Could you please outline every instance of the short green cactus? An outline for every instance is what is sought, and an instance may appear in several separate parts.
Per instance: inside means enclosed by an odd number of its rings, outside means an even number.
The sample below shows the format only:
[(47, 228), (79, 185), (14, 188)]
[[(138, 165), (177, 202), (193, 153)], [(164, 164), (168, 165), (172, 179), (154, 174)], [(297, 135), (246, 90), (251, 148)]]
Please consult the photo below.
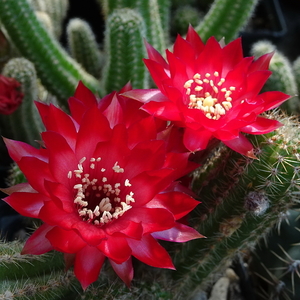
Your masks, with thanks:
[[(40, 133), (43, 129), (43, 127), (37, 110), (34, 104), (34, 100), (38, 100), (37, 81), (36, 71), (33, 64), (25, 58), (16, 58), (11, 60), (3, 67), (3, 75), (5, 76), (14, 78), (21, 83), (21, 89), (24, 95), (22, 103), (18, 109), (12, 115), (1, 115), (0, 121), (2, 125), (1, 126), (2, 135), (7, 137), (14, 138), (30, 143), (40, 139)], [(19, 125), (21, 121), (22, 126)]]
[(95, 78), (99, 78), (103, 59), (102, 55), (97, 44), (95, 36), (92, 31), (88, 23), (83, 20), (75, 18), (68, 23), (67, 28), (68, 47), (72, 57), (89, 73), (93, 75)]

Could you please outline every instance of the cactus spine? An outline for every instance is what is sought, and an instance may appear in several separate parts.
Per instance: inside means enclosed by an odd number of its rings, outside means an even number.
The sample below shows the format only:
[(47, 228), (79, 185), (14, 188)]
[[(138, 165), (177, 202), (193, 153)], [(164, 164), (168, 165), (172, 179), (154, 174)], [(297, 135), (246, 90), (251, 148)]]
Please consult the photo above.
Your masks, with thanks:
[(13, 40), (19, 51), (27, 58), (33, 62), (37, 71), (38, 75), (41, 79), (43, 84), (46, 88), (60, 99), (64, 99), (64, 101), (73, 94), (76, 87), (80, 79), (92, 90), (96, 93), (100, 94), (102, 93), (97, 80), (83, 70), (74, 60), (70, 58), (60, 45), (56, 42), (46, 30), (44, 26), (39, 22), (33, 10), (30, 6), (27, 0), (22, 0), (10, 1), (0, 0), (0, 19), (8, 33)]
[[(255, 147), (258, 160), (253, 160), (227, 150), (223, 152), (222, 157), (227, 163), (216, 178), (212, 177), (209, 183), (205, 182), (202, 187), (199, 195), (202, 203), (196, 211), (192, 219), (197, 229), (207, 237), (207, 239), (200, 239), (183, 246), (175, 257), (175, 266), (177, 266), (176, 278), (180, 278), (179, 286), (183, 294), (188, 293), (192, 290), (209, 284), (215, 275), (241, 250), (252, 247), (260, 237), (266, 234), (279, 219), (280, 215), (285, 212), (296, 203), (300, 182), (299, 175), (300, 165), (299, 148), (300, 142), (297, 130), (298, 123), (288, 119), (283, 121), (286, 125), (275, 132), (262, 136), (252, 136), (251, 140)], [(195, 179), (195, 185), (203, 184)]]
[(139, 13), (131, 9), (116, 9), (113, 14), (110, 15), (107, 21), (107, 28), (105, 36), (105, 51), (108, 57), (102, 76), (106, 92), (110, 92), (114, 90), (119, 90), (130, 80), (134, 88), (147, 88), (149, 77), (142, 60), (146, 55), (144, 47), (143, 38), (145, 36), (144, 23)]
[(247, 1), (241, 0), (215, 0), (209, 11), (205, 16), (204, 20), (195, 28), (198, 33), (205, 42), (210, 36), (214, 36), (218, 39), (225, 37), (226, 44), (227, 43), (234, 39), (238, 34), (240, 30), (244, 27), (251, 16), (255, 7), (259, 0), (251, 0)]

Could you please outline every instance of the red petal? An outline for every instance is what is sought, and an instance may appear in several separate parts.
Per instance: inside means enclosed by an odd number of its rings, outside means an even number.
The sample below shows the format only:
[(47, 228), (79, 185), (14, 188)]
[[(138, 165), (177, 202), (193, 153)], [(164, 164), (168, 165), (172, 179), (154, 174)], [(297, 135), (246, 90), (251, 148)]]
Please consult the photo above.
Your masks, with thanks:
[(11, 140), (12, 139), (3, 138), (4, 141), (9, 153), (10, 157), (16, 162), (17, 162), (24, 156), (30, 156), (38, 158), (43, 161), (47, 162), (47, 157), (45, 151), (42, 149), (37, 149), (23, 142)]
[(43, 207), (40, 212), (39, 217), (47, 223), (52, 225), (56, 225), (61, 227), (66, 230), (75, 229), (82, 238), (89, 244), (95, 246), (99, 244), (103, 238), (107, 237), (102, 229), (92, 224), (82, 221), (80, 217), (75, 213), (67, 213), (61, 209), (52, 201), (48, 201)]
[(106, 240), (103, 240), (98, 246), (97, 248), (106, 256), (110, 259), (117, 263), (122, 263), (126, 261), (130, 258), (131, 254), (131, 250), (129, 246), (128, 247), (127, 239), (123, 237), (112, 236), (114, 237), (110, 237)]
[(251, 73), (248, 75), (247, 82), (247, 91), (244, 96), (245, 98), (249, 97), (251, 101), (251, 98), (256, 96), (261, 90), (267, 80), (270, 76), (272, 72), (270, 71), (258, 71)]
[(253, 62), (250, 67), (249, 70), (249, 72), (252, 72), (260, 70), (267, 70), (269, 67), (270, 60), (271, 60), (274, 54), (274, 52), (270, 53), (268, 53), (263, 55), (254, 61)]
[(27, 217), (38, 218), (40, 210), (44, 204), (45, 201), (49, 201), (49, 198), (45, 196), (38, 193), (18, 192), (14, 192), (16, 193), (12, 193), (9, 197), (2, 199), (19, 213), (22, 215)]
[(169, 67), (167, 63), (160, 53), (146, 41), (145, 42), (145, 46), (148, 54), (148, 58), (160, 64), (163, 68), (168, 69)]
[(95, 96), (82, 82), (83, 81), (79, 81), (78, 85), (75, 92), (74, 97), (78, 99), (88, 108), (89, 108), (97, 104), (97, 100)]
[[(178, 35), (174, 44), (173, 51), (174, 55), (181, 60), (181, 62), (185, 65), (186, 71), (185, 73), (190, 77), (194, 76), (195, 73), (194, 64), (196, 58), (196, 54), (198, 51), (198, 49), (195, 49), (189, 42), (184, 39), (179, 35)], [(170, 70), (171, 68), (171, 60), (170, 62), (169, 57), (168, 55), (168, 60), (170, 64)], [(167, 54), (169, 53), (167, 50)]]
[(73, 150), (72, 150), (67, 142), (64, 137), (56, 132), (48, 131), (41, 134), (45, 143), (46, 147), (49, 151), (49, 167), (51, 172), (55, 178), (57, 182), (59, 182), (67, 186), (70, 184), (70, 180), (68, 176), (69, 171), (72, 171), (76, 169), (78, 164), (78, 160), (75, 155)]
[(135, 206), (138, 207), (145, 205), (148, 202), (157, 194), (163, 190), (171, 183), (172, 179), (170, 179), (170, 175), (173, 173), (173, 169), (163, 169), (155, 171), (144, 172), (131, 179), (130, 181), (133, 187), (142, 187), (144, 188), (133, 189), (134, 192)]
[(160, 118), (164, 120), (179, 121), (181, 121), (182, 117), (181, 118), (181, 113), (178, 109), (177, 105), (170, 101), (162, 102), (156, 102), (152, 101), (147, 103), (142, 106), (142, 109), (146, 111), (150, 114), (156, 117)]
[(223, 57), (223, 74), (226, 74), (236, 66), (243, 58), (243, 51), (241, 42), (241, 38), (238, 38), (228, 44), (222, 49)]
[(58, 133), (62, 135), (68, 142), (74, 150), (76, 139), (76, 129), (74, 124), (72, 120), (69, 115), (64, 112), (60, 109), (51, 104), (48, 106), (42, 103), (36, 102), (37, 108), (38, 108), (43, 119), (43, 122), (48, 132), (49, 131), (53, 131)]
[(62, 208), (65, 212), (70, 213), (74, 212), (75, 211), (75, 207), (73, 202), (74, 198), (73, 189), (73, 185), (70, 189), (60, 183), (54, 182), (45, 181), (45, 187), (49, 194), (51, 198), (55, 203), (58, 207)]
[(82, 248), (86, 246), (86, 243), (82, 240), (80, 236), (72, 230), (65, 230), (56, 226), (52, 229), (46, 234), (46, 238), (50, 241), (55, 250), (65, 253), (75, 253), (81, 250)]
[(169, 81), (169, 78), (164, 67), (160, 64), (152, 60), (148, 59), (143, 59), (144, 62), (150, 73), (152, 78), (159, 89), (163, 91), (163, 88), (161, 84), (163, 80)]
[(169, 255), (165, 249), (149, 234), (145, 236), (139, 241), (131, 239), (128, 239), (128, 243), (132, 250), (132, 255), (144, 263), (154, 267), (162, 268), (175, 269), (171, 259)]
[(202, 235), (194, 229), (190, 227), (180, 223), (175, 223), (175, 226), (172, 228), (164, 231), (156, 232), (151, 234), (154, 238), (173, 242), (186, 242), (195, 239), (200, 238), (204, 238), (204, 236)]
[(222, 64), (223, 66), (222, 57), (222, 50), (219, 44), (215, 38), (211, 37), (212, 38), (209, 38), (203, 50), (200, 54), (195, 62), (195, 66), (196, 70), (202, 74), (208, 73), (212, 74), (217, 71), (220, 74), (222, 74)]
[(97, 248), (93, 247), (87, 245), (87, 246), (79, 251), (76, 255), (74, 266), (74, 271), (75, 275), (80, 282), (82, 287), (84, 290), (92, 283), (97, 280), (101, 269), (105, 259), (105, 257)]
[(156, 124), (154, 119), (151, 115), (150, 117), (144, 118), (130, 126), (127, 131), (128, 135), (128, 144), (131, 149), (139, 143), (144, 141), (148, 141), (156, 139), (157, 132), (156, 129)]
[(212, 136), (212, 133), (209, 131), (204, 129), (194, 130), (190, 128), (186, 127), (188, 128), (185, 128), (184, 136), (184, 140), (183, 141), (185, 146), (189, 151), (193, 152), (205, 149), (206, 148), (208, 143)]
[(122, 218), (133, 221), (137, 223), (141, 222), (143, 229), (143, 234), (151, 233), (156, 231), (160, 231), (168, 229), (174, 226), (174, 218), (172, 214), (168, 210), (161, 208), (153, 208), (139, 207), (137, 208), (133, 208), (125, 213)]
[(138, 101), (144, 103), (151, 101), (159, 102), (168, 101), (168, 98), (162, 94), (160, 90), (156, 89), (136, 89), (129, 91), (122, 94), (122, 96), (130, 98)]
[(40, 160), (34, 157), (23, 157), (18, 163), (19, 166), (21, 170), (24, 174), (30, 184), (33, 188), (35, 190), (41, 193), (46, 195), (48, 194), (44, 186), (44, 180), (53, 181), (55, 181), (49, 169), (49, 165), (43, 161)]
[(82, 118), (84, 114), (88, 108), (79, 100), (77, 98), (71, 97), (68, 99), (68, 103), (71, 115), (74, 120), (79, 124), (81, 123)]
[(130, 257), (128, 260), (120, 264), (115, 263), (113, 260), (109, 260), (112, 267), (117, 274), (123, 281), (127, 286), (129, 289), (132, 279), (133, 279), (134, 271), (132, 265), (132, 260)]
[(29, 237), (24, 246), (22, 250), (21, 254), (29, 254), (38, 255), (43, 254), (50, 251), (54, 249), (50, 242), (49, 241), (45, 236), (53, 227), (46, 224), (43, 224)]
[(240, 134), (238, 138), (230, 140), (224, 141), (223, 142), (224, 144), (233, 150), (243, 155), (247, 156), (251, 158), (256, 158), (256, 157), (253, 152), (253, 147), (249, 140), (241, 134)]
[(265, 103), (264, 107), (264, 111), (276, 108), (288, 99), (292, 97), (291, 96), (278, 91), (271, 91), (269, 92), (265, 92), (259, 95), (258, 97), (262, 98)]
[(138, 223), (132, 221), (124, 218), (123, 217), (107, 224), (105, 228), (105, 232), (110, 235), (112, 235), (116, 233), (120, 233), (128, 237), (136, 239), (140, 239), (142, 237), (143, 233), (143, 228), (140, 222)]
[(283, 124), (276, 120), (267, 119), (262, 117), (257, 117), (256, 121), (255, 122), (240, 129), (243, 132), (253, 134), (265, 134), (270, 132), (282, 126), (282, 125)]
[(126, 166), (126, 177), (129, 179), (143, 172), (161, 168), (163, 165), (165, 158), (165, 144), (163, 141), (153, 140), (151, 141), (142, 142), (138, 144), (131, 150), (128, 158), (128, 162)]
[(5, 194), (10, 195), (15, 192), (22, 192), (33, 193), (37, 192), (29, 185), (31, 184), (25, 183), (21, 183), (7, 188), (1, 188), (0, 191), (4, 192)]
[(176, 220), (177, 220), (183, 217), (196, 207), (200, 202), (185, 194), (180, 192), (174, 192), (162, 193), (155, 196), (155, 198), (149, 202), (148, 202), (146, 206), (150, 208), (158, 207), (167, 209), (169, 211), (173, 214)]
[(98, 109), (95, 106), (93, 109), (89, 109), (84, 115), (82, 121), (77, 137), (76, 152), (77, 157), (80, 159), (84, 157), (90, 158), (95, 150), (96, 146), (99, 142), (107, 140), (110, 138), (111, 130), (108, 121)]
[(198, 34), (197, 33), (191, 25), (190, 24), (188, 30), (187, 34), (186, 39), (193, 47), (196, 52), (196, 55), (199, 55), (203, 50), (205, 46), (205, 45)]

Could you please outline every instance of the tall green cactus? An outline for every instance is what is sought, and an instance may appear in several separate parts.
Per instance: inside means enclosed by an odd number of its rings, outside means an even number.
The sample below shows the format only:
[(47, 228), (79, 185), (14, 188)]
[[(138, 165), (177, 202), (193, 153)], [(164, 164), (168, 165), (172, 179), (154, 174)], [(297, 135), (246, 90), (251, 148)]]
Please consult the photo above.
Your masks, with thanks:
[(241, 30), (247, 23), (253, 12), (259, 0), (251, 0), (247, 1), (241, 0), (215, 0), (209, 11), (206, 15), (203, 21), (195, 28), (198, 33), (202, 38), (205, 42), (210, 36), (214, 36), (218, 39), (225, 38), (226, 43), (228, 43), (235, 38)]
[(105, 50), (107, 57), (106, 64), (102, 73), (103, 82), (106, 92), (110, 92), (114, 90), (120, 90), (129, 80), (134, 88), (147, 88), (148, 86), (149, 75), (143, 63), (142, 59), (146, 56), (143, 39), (145, 35), (145, 24), (140, 14), (132, 9), (117, 9), (108, 17), (105, 38)]
[(103, 10), (106, 16), (108, 16), (116, 10), (116, 9), (129, 8), (137, 10), (140, 14), (145, 24), (144, 35), (143, 37), (147, 39), (149, 43), (153, 45), (158, 51), (163, 52), (166, 47), (165, 36), (163, 29), (168, 29), (169, 16), (168, 12), (170, 5), (170, 0), (150, 0), (146, 1), (140, 0), (103, 0), (102, 3)]
[(285, 212), (296, 203), (300, 186), (300, 168), (298, 122), (283, 118), (284, 126), (275, 132), (260, 136), (254, 136), (250, 138), (255, 147), (257, 159), (246, 158), (230, 150), (224, 150), (220, 156), (221, 160), (226, 162), (217, 175), (215, 169), (209, 170), (204, 179), (200, 176), (200, 183), (197, 176), (194, 180), (194, 186), (200, 187), (199, 197), (202, 203), (196, 210), (192, 218), (193, 225), (208, 238), (196, 240), (183, 246), (175, 257), (175, 266), (177, 266), (176, 278), (180, 279), (178, 285), (184, 295), (198, 288), (206, 286), (231, 259), (236, 254), (244, 249), (250, 248), (278, 222), (281, 214)]
[(43, 84), (48, 90), (64, 101), (73, 94), (79, 80), (81, 80), (92, 90), (96, 93), (102, 94), (98, 81), (86, 72), (72, 59), (68, 55), (58, 43), (51, 36), (46, 30), (44, 26), (39, 22), (33, 10), (27, 0), (22, 0), (10, 1), (0, 0), (0, 19), (8, 33), (21, 53), (25, 57), (32, 61)]

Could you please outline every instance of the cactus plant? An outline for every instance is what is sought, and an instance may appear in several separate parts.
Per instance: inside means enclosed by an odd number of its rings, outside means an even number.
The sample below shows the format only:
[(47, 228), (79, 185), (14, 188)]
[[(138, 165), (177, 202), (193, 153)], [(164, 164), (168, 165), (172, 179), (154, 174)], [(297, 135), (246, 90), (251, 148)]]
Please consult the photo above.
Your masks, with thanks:
[[(264, 56), (255, 60), (242, 57), (242, 51), (238, 50), (239, 40), (226, 47), (222, 37), (228, 43), (234, 39), (247, 23), (258, 1), (215, 0), (201, 22), (196, 20), (194, 32), (190, 27), (186, 40), (178, 37), (172, 54), (167, 48), (172, 40), (172, 29), (181, 23), (183, 18), (174, 15), (171, 9), (184, 5), (190, 5), (196, 19), (200, 14), (195, 9), (198, 1), (143, 0), (99, 0), (99, 18), (105, 25), (104, 38), (99, 43), (87, 21), (71, 19), (67, 28), (63, 28), (63, 20), (72, 1), (43, 0), (0, 0), (0, 53), (1, 73), (20, 82), (25, 99), (19, 109), (7, 116), (1, 115), (0, 131), (5, 137), (26, 142), (32, 146), (6, 139), (11, 156), (20, 166), (13, 164), (10, 178), (4, 180), (13, 186), (1, 191), (11, 195), (5, 200), (26, 215), (29, 227), (33, 226), (32, 217), (42, 216), (46, 221), (26, 243), (22, 241), (0, 243), (0, 298), (9, 299), (136, 299), (191, 299), (202, 296), (214, 298), (222, 282), (230, 288), (230, 277), (237, 285), (236, 276), (230, 271), (236, 257), (252, 262), (249, 267), (256, 282), (252, 289), (262, 298), (268, 295), (299, 298), (298, 279), (298, 257), (294, 252), (299, 243), (298, 230), (289, 227), (300, 227), (297, 209), (299, 205), (300, 167), (298, 123), (296, 119), (274, 112), (263, 117), (258, 115), (284, 101), (288, 96), (281, 93), (268, 91), (278, 90), (291, 95), (297, 94), (300, 75), (299, 60), (293, 65), (277, 50), (269, 64), (273, 75), (264, 87), (265, 95), (259, 94), (260, 80), (253, 75), (255, 70), (262, 81), (266, 80), (268, 64), (274, 47), (268, 41), (253, 46), (253, 56)], [(116, 214), (121, 207), (111, 202), (91, 208), (95, 185), (100, 191), (99, 184), (79, 175), (88, 169), (91, 174), (113, 173), (112, 181), (126, 170), (129, 174), (122, 182), (126, 189), (134, 185), (130, 174), (145, 169), (136, 180), (144, 189), (159, 177), (181, 176), (180, 168), (187, 170), (184, 176), (174, 182), (144, 208), (174, 212), (174, 207), (165, 200), (166, 194), (173, 193), (172, 204), (177, 203), (176, 219), (186, 214), (188, 208), (178, 204), (177, 194), (185, 195), (186, 199), (197, 199), (199, 205), (176, 228), (154, 232), (153, 228), (168, 221), (159, 219), (159, 213), (152, 220), (147, 214), (137, 223), (138, 214), (125, 224), (122, 218), (133, 207), (138, 195), (127, 194), (122, 213)], [(105, 149), (108, 162), (118, 151), (118, 161), (107, 170), (103, 168), (93, 172), (98, 158), (92, 156), (87, 167), (83, 153), (98, 141)], [(204, 94), (201, 109), (206, 112), (205, 131), (193, 117), (196, 109), (191, 97), (188, 109), (181, 102), (182, 95), (190, 95), (192, 87), (195, 95), (204, 88), (211, 94)], [(74, 176), (83, 183), (71, 185), (76, 190), (74, 203), (69, 204), (51, 184), (61, 187), (61, 181), (71, 181)], [(105, 231), (106, 237), (121, 241), (122, 251), (115, 251), (105, 239), (97, 242), (77, 224), (89, 227), (94, 234), (98, 229)], [(69, 209), (78, 214), (80, 219), (65, 229), (67, 218), (55, 218), (63, 226), (51, 233), (54, 217)], [(170, 269), (172, 260), (177, 271), (155, 269), (162, 248), (166, 248), (172, 257), (164, 256)], [(131, 262), (122, 256), (126, 247), (128, 253), (147, 262), (150, 266), (141, 263), (133, 257), (135, 274), (129, 290), (119, 278), (129, 284), (133, 276)], [(161, 91), (147, 88), (153, 84), (143, 62), (148, 50), (151, 72)], [(165, 160), (156, 159), (145, 145), (162, 145), (154, 153), (166, 151)], [(206, 59), (196, 61), (204, 46), (196, 37), (196, 31), (205, 43), (210, 38)], [(268, 247), (264, 250), (274, 260), (258, 259), (260, 245), (268, 239)], [(95, 260), (102, 261), (102, 256), (109, 258), (110, 264), (104, 263), (99, 278), (95, 274)], [(152, 248), (140, 237), (150, 233), (156, 244), (154, 254), (146, 250)], [(214, 123), (228, 111), (235, 116), (216, 129)], [(59, 177), (75, 153), (80, 153), (74, 168)], [(37, 143), (43, 130), (33, 100), (41, 100), (37, 105), (47, 132), (42, 134), (44, 142)], [(224, 113), (214, 105), (220, 93), (225, 93)], [(208, 69), (201, 81), (193, 70), (197, 64)], [(90, 260), (80, 254), (81, 238), (85, 244), (84, 251), (96, 251)], [(67, 31), (68, 49), (64, 49), (59, 39), (63, 30)], [(108, 202), (119, 187), (109, 191), (109, 185), (102, 184)], [(278, 229), (287, 236), (293, 232), (291, 243), (274, 234)], [(111, 232), (105, 224), (110, 221), (109, 214), (118, 225)], [(186, 242), (196, 236), (194, 229), (207, 237)], [(289, 108), (292, 103), (285, 106), (288, 113), (298, 113), (299, 109)], [(191, 130), (184, 140), (183, 122)], [(52, 205), (58, 209), (47, 215), (43, 205), (48, 209)], [(230, 111), (230, 101), (239, 101), (238, 106)], [(201, 137), (204, 147), (192, 148)], [(217, 67), (226, 73), (224, 78), (216, 79), (219, 75)], [(191, 173), (196, 161), (201, 163), (197, 170)], [(58, 232), (64, 236), (57, 243), (55, 237)], [(246, 84), (236, 87), (234, 83), (245, 80)], [(78, 81), (80, 80), (94, 92), (95, 96)], [(36, 253), (50, 251), (41, 255), (29, 255), (29, 251)], [(183, 83), (184, 87), (178, 94), (175, 89)], [(88, 283), (78, 269), (87, 273)], [(225, 78), (229, 83), (230, 91), (225, 88)], [(245, 100), (251, 109), (252, 115), (245, 107)], [(180, 245), (166, 241), (185, 241)], [(141, 176), (150, 179), (141, 184)], [(140, 97), (146, 88), (147, 98)], [(185, 148), (187, 140), (190, 147), (191, 153)], [(64, 252), (65, 270), (62, 255), (55, 251)], [(235, 67), (234, 76), (227, 72)], [(67, 99), (71, 115), (67, 115)], [(246, 133), (246, 137), (239, 136), (239, 131)], [(187, 230), (186, 222), (194, 228)], [(96, 219), (99, 210), (104, 214)], [(217, 52), (208, 52), (211, 46)], [(43, 201), (37, 200), (43, 192)], [(32, 228), (26, 228), (26, 232), (32, 233)], [(72, 264), (76, 275), (80, 282), (73, 275)], [(177, 105), (176, 110), (168, 97)], [(75, 262), (75, 254), (81, 257)], [(242, 88), (244, 95), (237, 94)], [(223, 63), (218, 65), (220, 55)], [(265, 106), (261, 102), (272, 102)], [(109, 177), (102, 177), (104, 183)]]

